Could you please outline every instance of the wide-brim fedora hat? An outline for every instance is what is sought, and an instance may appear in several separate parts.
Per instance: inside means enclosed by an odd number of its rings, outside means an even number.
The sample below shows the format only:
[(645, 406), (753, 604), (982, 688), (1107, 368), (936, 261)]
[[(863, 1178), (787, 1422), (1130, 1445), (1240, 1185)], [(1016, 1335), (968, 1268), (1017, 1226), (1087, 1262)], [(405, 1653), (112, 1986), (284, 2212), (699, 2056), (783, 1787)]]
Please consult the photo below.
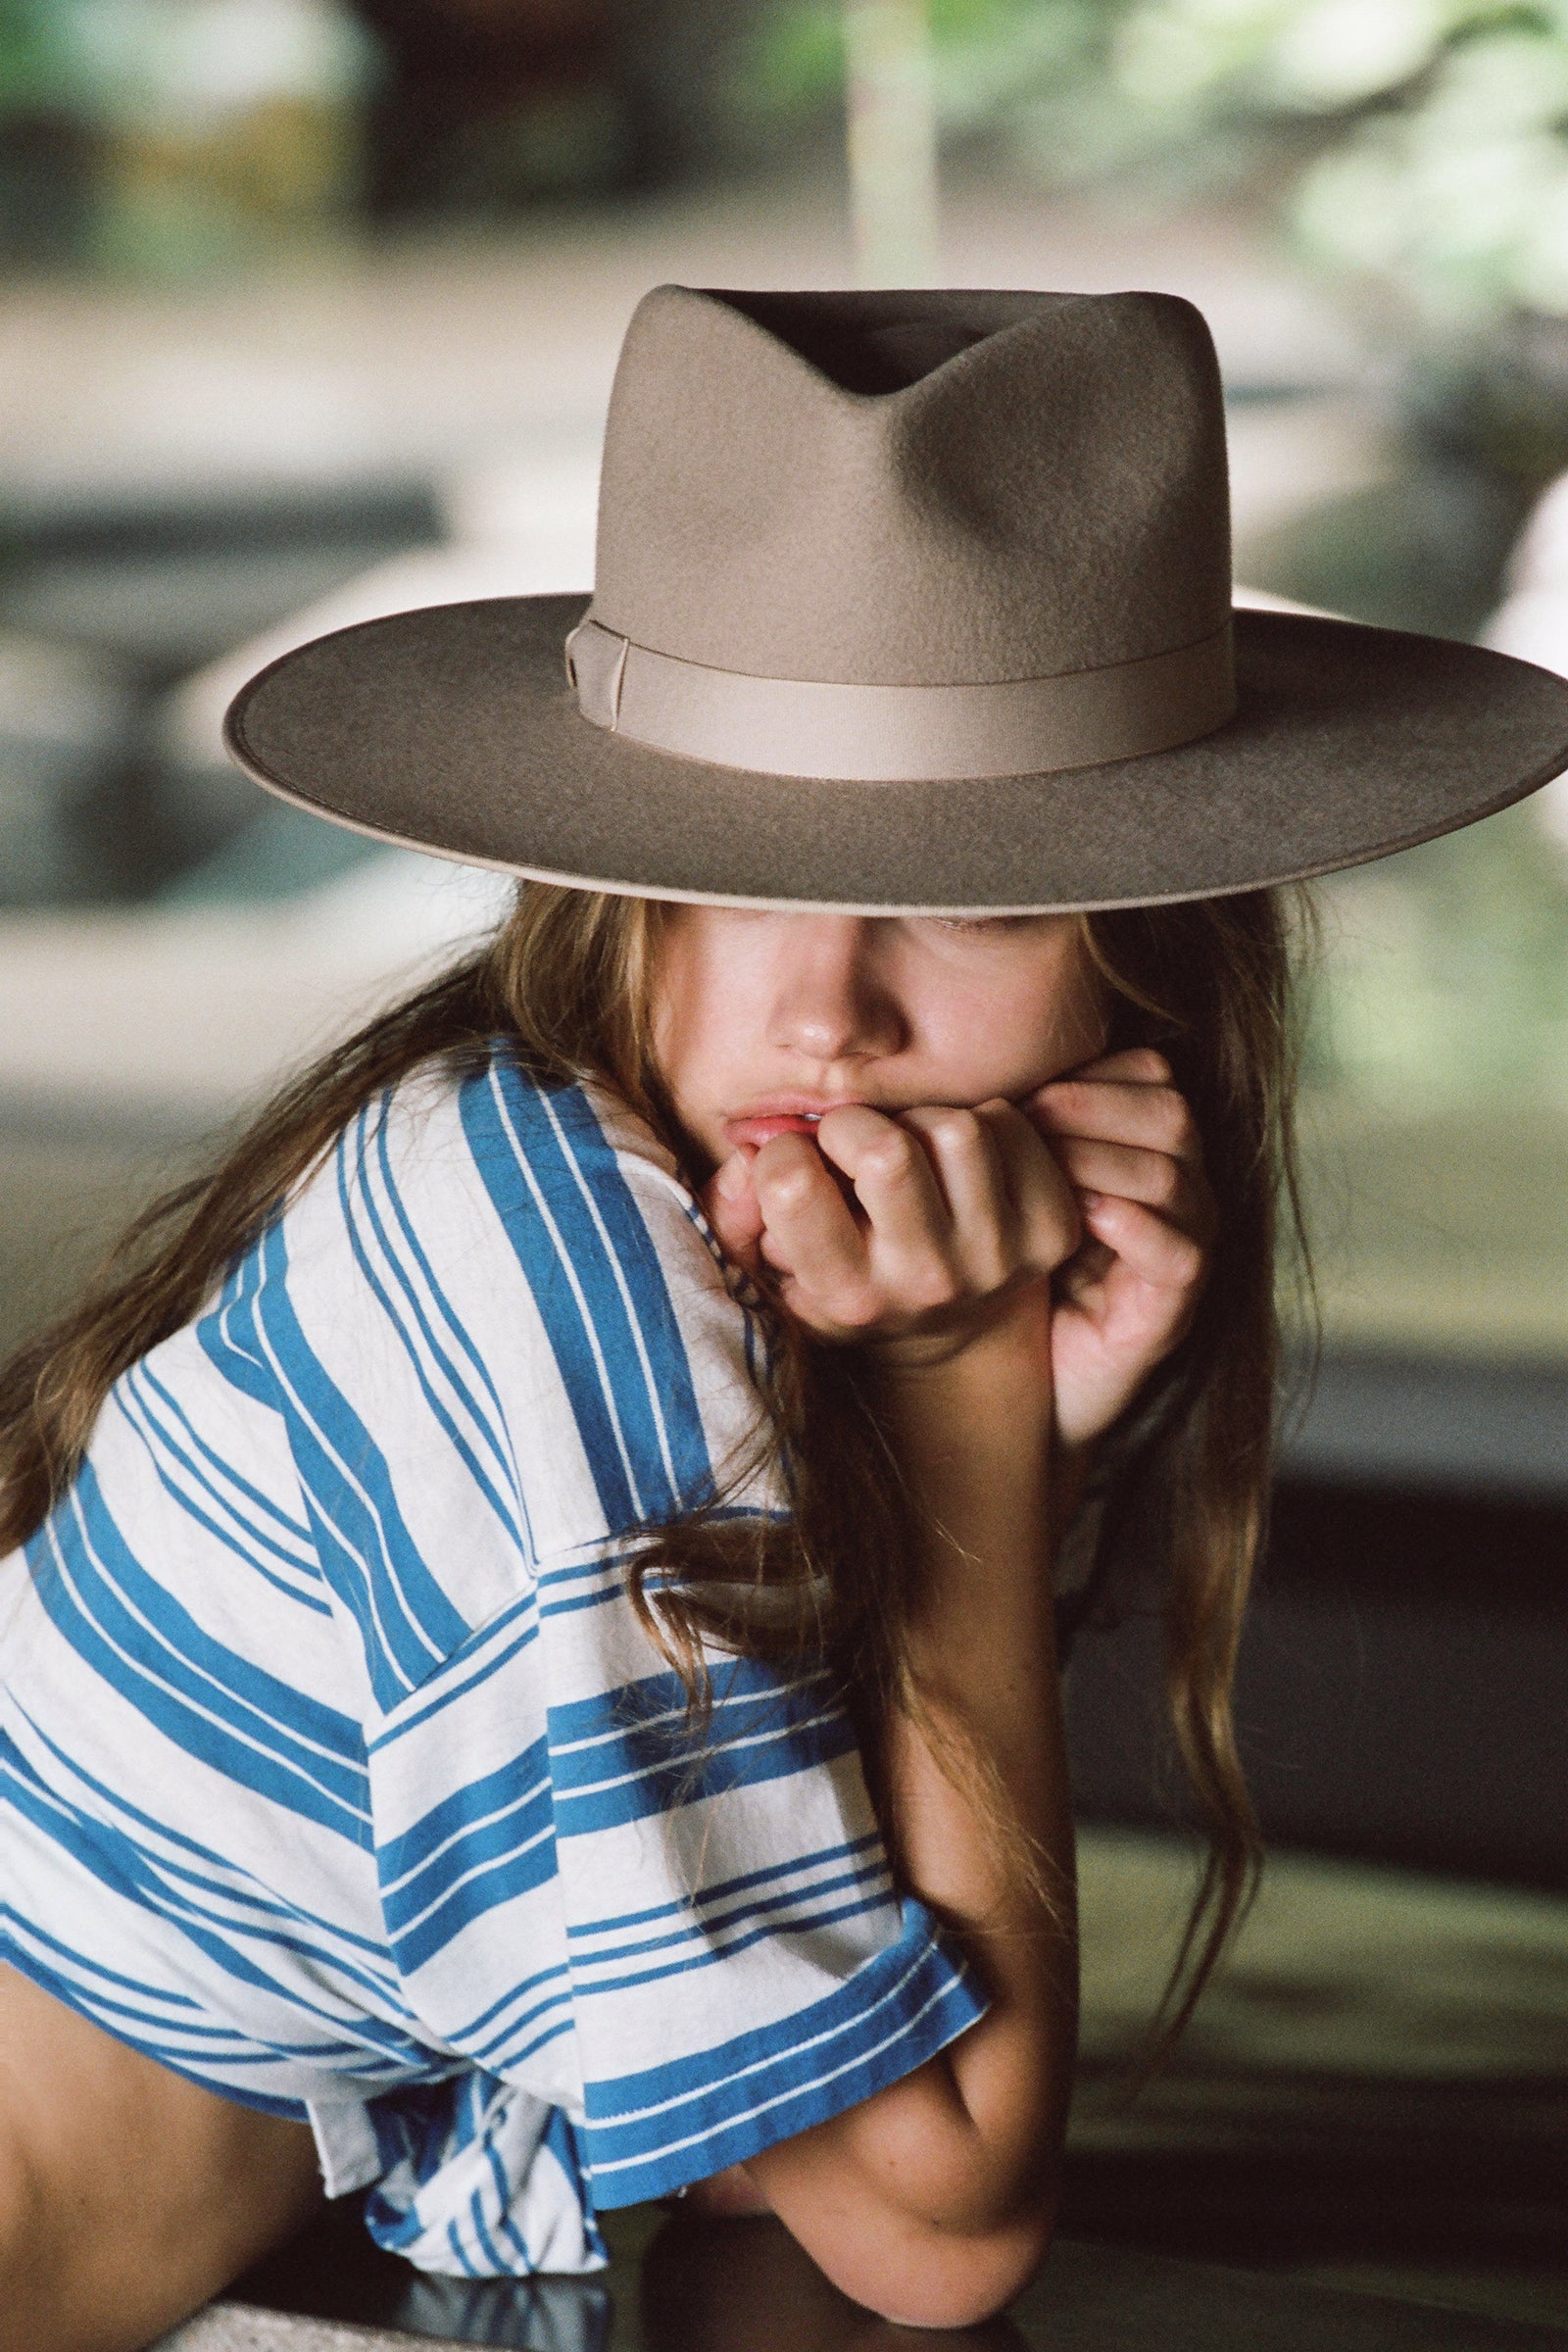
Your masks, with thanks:
[(1568, 680), (1487, 649), (1298, 612), (1233, 609), (1223, 401), (1213, 346), (1200, 312), (1172, 295), (982, 292), (760, 294), (664, 286), (643, 299), (626, 332), (607, 421), (594, 593), (438, 605), (337, 631), (284, 655), (248, 683), (228, 710), (225, 741), (248, 773), (286, 799), (365, 833), (524, 875), (652, 896), (789, 907), (996, 912), (1154, 904), (1278, 883), (1359, 862), (1457, 827), (1522, 797), (1568, 766)]

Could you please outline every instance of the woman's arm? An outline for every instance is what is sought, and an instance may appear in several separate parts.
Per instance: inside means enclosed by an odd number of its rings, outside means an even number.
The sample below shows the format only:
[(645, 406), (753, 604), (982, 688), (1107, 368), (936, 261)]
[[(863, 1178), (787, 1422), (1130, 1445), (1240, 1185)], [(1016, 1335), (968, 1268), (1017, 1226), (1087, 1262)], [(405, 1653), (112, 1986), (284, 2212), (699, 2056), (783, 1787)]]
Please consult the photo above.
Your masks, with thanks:
[[(885, 1412), (926, 1529), (915, 1659), (928, 1720), (895, 1719), (886, 1772), (900, 1880), (956, 1929), (993, 1999), (986, 2017), (934, 2060), (858, 2107), (755, 2160), (747, 2169), (773, 2207), (842, 2289), (892, 2318), (926, 2325), (962, 2325), (1004, 2304), (1036, 2269), (1050, 2239), (1075, 2038), (1076, 1978), (1071, 1834), (1048, 1566), (1049, 1384), (1040, 1379), (1044, 1295), (952, 1363), (885, 1385)], [(1015, 1850), (1001, 1851), (982, 1797), (954, 1784), (933, 1741), (948, 1732), (970, 1752)]]
[[(965, 2323), (1000, 2307), (1038, 2267), (1053, 2225), (1077, 2023), (1071, 1820), (1054, 1641), (1050, 1545), (1069, 1514), (1089, 1446), (1185, 1327), (1201, 1272), (1201, 1186), (1195, 1165), (1174, 1183), (1164, 1162), (1175, 1131), (1167, 1070), (1152, 1067), (1117, 1065), (1056, 1121), (1084, 1140), (1056, 1148), (1102, 1186), (1111, 1170), (1100, 1134), (1158, 1136), (1158, 1149), (1119, 1141), (1121, 1194), (1092, 1194), (1091, 1231), (1116, 1230), (1126, 1255), (1105, 1247), (1066, 1306), (1054, 1302), (1050, 1277), (1077, 1251), (1084, 1230), (1073, 1186), (1031, 1123), (1009, 1104), (907, 1113), (899, 1123), (857, 1107), (830, 1114), (819, 1130), (821, 1152), (852, 1180), (859, 1213), (853, 1214), (813, 1145), (792, 1136), (765, 1147), (750, 1169), (756, 1251), (774, 1267), (786, 1306), (825, 1337), (859, 1341), (872, 1362), (880, 1409), (923, 1529), (912, 1641), (921, 1708), (892, 1725), (887, 1778), (901, 1879), (954, 1926), (993, 1996), (988, 2015), (937, 2058), (858, 2106), (749, 2162), (746, 2174), (844, 2291), (893, 2318), (927, 2325)], [(744, 1248), (742, 1189), (733, 1175), (719, 1217)], [(1094, 1400), (1056, 1393), (1087, 1355)]]

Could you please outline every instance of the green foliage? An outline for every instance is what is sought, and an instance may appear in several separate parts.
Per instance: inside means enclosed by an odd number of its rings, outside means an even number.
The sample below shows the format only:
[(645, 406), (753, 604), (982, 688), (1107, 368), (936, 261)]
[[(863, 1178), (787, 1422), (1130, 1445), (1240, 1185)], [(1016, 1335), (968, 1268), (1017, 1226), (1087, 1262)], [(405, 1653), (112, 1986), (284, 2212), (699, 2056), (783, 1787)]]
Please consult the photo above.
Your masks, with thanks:
[[(947, 142), (1001, 148), (1015, 167), (1052, 186), (1100, 177), (1135, 163), (1153, 164), (1165, 178), (1190, 176), (1191, 156), (1170, 140), (1164, 116), (1130, 101), (1113, 74), (1112, 44), (1130, 0), (929, 0), (934, 94), (939, 123)], [(809, 120), (826, 126), (842, 107), (846, 64), (843, 0), (776, 0), (744, 55), (732, 94), (741, 124), (778, 139)], [(1201, 163), (1206, 176), (1223, 171), (1235, 138), (1223, 134), (1210, 142)]]
[(356, 98), (374, 73), (374, 49), (346, 5), (320, 0), (314, 6), (268, 6), (268, 0), (226, 9), (197, 0), (0, 0), (0, 122), (24, 114), (59, 114), (90, 126), (144, 119), (182, 128), (267, 90), (332, 103)]
[[(938, 108), (947, 126), (961, 128), (1004, 115), (1049, 76), (1065, 77), (1076, 91), (1104, 76), (1104, 35), (1124, 0), (931, 0), (928, 10)], [(841, 102), (846, 71), (843, 0), (777, 0), (747, 55), (743, 77), (753, 112), (787, 119), (808, 112), (829, 113)]]
[(24, 113), (45, 113), (68, 107), (75, 95), (74, 61), (69, 36), (58, 9), (47, 0), (0, 0), (0, 122)]
[(1476, 826), (1337, 878), (1321, 888), (1327, 911), (1325, 971), (1311, 1043), (1311, 1073), (1343, 1091), (1395, 1105), (1503, 1100), (1568, 1110), (1568, 848), (1545, 839), (1539, 811), (1527, 803)]
[[(1055, 183), (1150, 162), (1190, 180), (1249, 172), (1276, 182), (1302, 252), (1324, 268), (1395, 292), (1405, 326), (1450, 335), (1511, 312), (1568, 316), (1568, 0), (930, 0), (938, 113), (950, 136), (988, 132), (1039, 176)], [(753, 107), (781, 119), (836, 105), (843, 78), (843, 9), (829, 0), (779, 0), (748, 63)]]
[(1171, 137), (1202, 138), (1224, 120), (1318, 125), (1317, 151), (1296, 181), (1289, 208), (1303, 251), (1328, 268), (1396, 290), (1411, 323), (1443, 333), (1476, 328), (1500, 313), (1524, 311), (1568, 316), (1568, 0), (1134, 0), (1117, 31), (1111, 70), (1130, 103), (1165, 117)]
[[(766, 17), (750, 62), (762, 96), (782, 108), (835, 101), (842, 87), (845, 65), (844, 8), (840, 0), (782, 0)], [(1011, 56), (1029, 51), (1042, 39), (1054, 46), (1064, 27), (1076, 34), (1080, 20), (1101, 21), (1113, 11), (1106, 0), (929, 0), (928, 21), (940, 68), (954, 59), (982, 60), (1005, 73)]]

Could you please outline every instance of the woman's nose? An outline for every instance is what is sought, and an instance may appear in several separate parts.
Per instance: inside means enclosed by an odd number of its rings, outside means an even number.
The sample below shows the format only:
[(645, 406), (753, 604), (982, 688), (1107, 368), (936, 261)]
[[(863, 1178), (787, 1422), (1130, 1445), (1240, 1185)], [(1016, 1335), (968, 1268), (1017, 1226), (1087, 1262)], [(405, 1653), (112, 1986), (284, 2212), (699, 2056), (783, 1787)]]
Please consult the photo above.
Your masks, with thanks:
[(876, 956), (877, 918), (803, 914), (789, 917), (780, 927), (780, 942), (775, 972), (771, 1043), (822, 1063), (897, 1051), (905, 1036), (905, 1020), (894, 990)]

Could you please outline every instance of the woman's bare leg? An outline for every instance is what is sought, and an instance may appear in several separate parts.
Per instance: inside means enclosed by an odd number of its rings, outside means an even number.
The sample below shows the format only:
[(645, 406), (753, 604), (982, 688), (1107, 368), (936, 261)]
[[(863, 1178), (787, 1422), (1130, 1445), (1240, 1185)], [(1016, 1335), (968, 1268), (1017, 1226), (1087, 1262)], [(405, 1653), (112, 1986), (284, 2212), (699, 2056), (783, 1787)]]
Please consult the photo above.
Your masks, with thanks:
[(97, 2029), (11, 1968), (0, 1966), (0, 2352), (140, 2352), (305, 2221), (321, 2196), (313, 2134), (305, 2125), (270, 2117), (198, 2087)]

